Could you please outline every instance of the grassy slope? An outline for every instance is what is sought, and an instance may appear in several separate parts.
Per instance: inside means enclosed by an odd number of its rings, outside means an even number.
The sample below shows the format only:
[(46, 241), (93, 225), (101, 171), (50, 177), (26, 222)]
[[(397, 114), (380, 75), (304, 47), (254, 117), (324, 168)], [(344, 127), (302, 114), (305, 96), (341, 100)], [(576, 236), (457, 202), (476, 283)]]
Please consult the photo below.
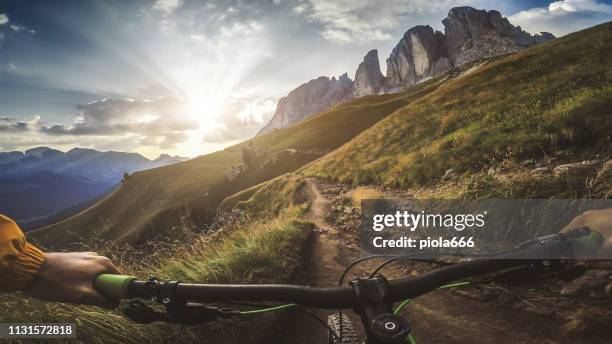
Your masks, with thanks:
[(139, 242), (148, 240), (156, 234), (172, 228), (186, 218), (199, 226), (205, 224), (211, 220), (219, 203), (229, 195), (299, 167), (308, 162), (338, 147), (416, 97), (432, 90), (439, 84), (438, 80), (421, 86), (408, 93), (364, 98), (329, 110), (293, 127), (277, 130), (250, 140), (255, 148), (265, 151), (264, 160), (285, 149), (298, 149), (297, 157), (272, 169), (251, 171), (230, 183), (225, 180), (225, 174), (233, 166), (239, 163), (242, 149), (246, 143), (236, 145), (222, 151), (199, 157), (183, 163), (136, 173), (108, 197), (89, 209), (71, 218), (31, 233), (35, 239), (46, 247), (63, 248), (75, 242), (88, 246), (99, 239), (108, 239), (124, 242)]
[[(495, 165), (516, 163), (528, 158), (540, 158), (559, 150), (569, 150), (577, 158), (581, 156), (609, 155), (612, 150), (610, 135), (612, 131), (612, 56), (609, 52), (612, 47), (612, 23), (607, 23), (512, 55), (495, 59), (474, 72), (449, 82), (391, 115), (347, 144), (305, 168), (306, 174), (357, 184), (376, 184), (409, 187), (431, 186), (451, 168), (468, 178), (480, 178), (476, 183), (489, 183), (481, 196), (510, 196), (526, 195), (540, 197), (552, 196), (543, 189), (548, 186), (556, 186), (556, 191), (565, 186), (549, 179), (537, 181), (525, 175), (520, 176), (523, 184), (513, 186), (483, 177), (478, 174)], [(457, 195), (469, 195), (471, 191), (464, 188)], [(526, 189), (508, 190), (525, 185)], [(563, 196), (579, 196), (577, 193)]]
[[(186, 282), (239, 283), (290, 282), (303, 259), (302, 248), (310, 232), (312, 224), (296, 220), (304, 210), (304, 206), (288, 207), (276, 216), (225, 227), (212, 235), (192, 234), (183, 244), (168, 248), (160, 248), (150, 259), (140, 260), (121, 250), (116, 252), (100, 252), (109, 255), (120, 254), (124, 259), (115, 256), (115, 260), (126, 273), (145, 278), (151, 275), (166, 279), (176, 279)], [(48, 303), (8, 293), (0, 301), (0, 308), (13, 310), (0, 314), (0, 322), (66, 322), (77, 323), (79, 343), (137, 343), (196, 342), (205, 337), (207, 343), (235, 343), (251, 339), (256, 333), (254, 327), (264, 327), (269, 318), (245, 319), (247, 323), (225, 321), (198, 326), (172, 326), (165, 324), (137, 325), (117, 312), (93, 307)], [(252, 329), (244, 332), (236, 331), (236, 327)]]

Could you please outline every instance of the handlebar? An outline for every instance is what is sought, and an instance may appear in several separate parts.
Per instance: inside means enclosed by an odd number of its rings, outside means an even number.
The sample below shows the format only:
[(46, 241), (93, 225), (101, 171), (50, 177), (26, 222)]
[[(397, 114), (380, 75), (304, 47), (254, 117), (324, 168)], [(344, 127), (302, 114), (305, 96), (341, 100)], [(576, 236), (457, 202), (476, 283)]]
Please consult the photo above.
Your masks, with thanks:
[[(93, 286), (102, 294), (115, 299), (126, 299), (135, 298), (163, 300), (169, 295), (189, 301), (221, 302), (240, 301), (264, 301), (285, 302), (326, 309), (352, 308), (355, 304), (353, 288), (348, 286), (325, 288), (318, 288), (306, 286), (273, 284), (257, 285), (194, 284), (188, 283), (148, 281), (138, 281), (135, 277), (129, 276), (103, 274), (97, 277)], [(436, 289), (442, 285), (465, 278), (509, 268), (528, 265), (541, 260), (536, 258), (545, 253), (557, 253), (561, 252), (574, 257), (587, 257), (599, 248), (605, 240), (599, 232), (587, 229), (573, 232), (545, 237), (530, 247), (522, 248), (486, 259), (482, 259), (449, 266), (426, 273), (417, 277), (406, 277), (389, 281), (389, 293), (387, 302), (395, 302), (420, 296)]]

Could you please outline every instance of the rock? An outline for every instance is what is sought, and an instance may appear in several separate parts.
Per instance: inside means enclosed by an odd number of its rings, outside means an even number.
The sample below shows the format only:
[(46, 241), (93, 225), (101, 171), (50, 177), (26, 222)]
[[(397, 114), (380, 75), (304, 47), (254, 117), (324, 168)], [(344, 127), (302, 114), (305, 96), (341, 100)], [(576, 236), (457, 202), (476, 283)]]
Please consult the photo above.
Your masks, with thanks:
[(405, 86), (413, 84), (423, 79), (433, 76), (435, 70), (438, 74), (451, 66), (448, 60), (438, 62), (441, 58), (446, 56), (444, 49), (444, 36), (440, 31), (435, 31), (429, 26), (418, 25), (408, 30), (396, 46), (392, 51), (390, 56), (387, 60), (387, 73), (385, 81), (385, 89), (389, 92)]
[(352, 98), (353, 88), (353, 82), (346, 73), (337, 78), (320, 77), (301, 85), (279, 100), (275, 113), (271, 120), (262, 128), (258, 134), (268, 133), (274, 129), (287, 127), (302, 121), (310, 116), (345, 102)]
[(537, 34), (533, 36), (534, 41), (537, 43), (542, 43), (547, 41), (552, 40), (556, 38), (552, 33), (548, 32), (540, 32), (540, 34)]
[(588, 173), (595, 169), (595, 168), (599, 163), (600, 165), (600, 161), (596, 160), (586, 160), (579, 163), (573, 163), (558, 165), (553, 170), (554, 175), (580, 175)]
[(355, 97), (359, 97), (367, 95), (378, 94), (379, 91), (385, 79), (381, 72), (377, 50), (373, 49), (367, 53), (362, 63), (358, 67), (355, 76), (353, 94)]
[(563, 295), (575, 295), (587, 293), (601, 293), (609, 282), (610, 276), (610, 272), (605, 270), (588, 270), (581, 276), (573, 280), (565, 286), (562, 289), (560, 293)]
[(450, 10), (447, 17), (442, 21), (445, 28), (445, 46), (451, 61), (456, 67), (472, 61), (501, 55), (518, 51), (522, 49), (554, 38), (549, 32), (534, 36), (513, 25), (497, 11), (477, 10), (471, 7), (455, 7)]
[(533, 175), (543, 175), (552, 173), (552, 171), (550, 167), (540, 167), (532, 170), (531, 173)]

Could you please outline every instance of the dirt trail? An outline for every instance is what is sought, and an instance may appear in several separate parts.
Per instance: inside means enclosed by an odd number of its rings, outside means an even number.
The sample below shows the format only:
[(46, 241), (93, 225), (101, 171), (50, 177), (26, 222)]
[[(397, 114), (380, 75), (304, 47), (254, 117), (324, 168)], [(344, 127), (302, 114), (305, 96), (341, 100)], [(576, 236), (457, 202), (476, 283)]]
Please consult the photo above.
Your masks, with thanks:
[[(585, 341), (567, 338), (559, 329), (560, 325), (541, 316), (525, 314), (511, 309), (501, 309), (495, 306), (464, 298), (445, 291), (438, 291), (416, 299), (410, 304), (407, 315), (412, 324), (413, 334), (419, 344), (428, 343), (494, 343), (498, 344), (509, 343), (595, 343), (599, 341)], [(311, 260), (307, 269), (308, 283), (313, 286), (335, 286), (341, 273), (350, 262), (359, 257), (356, 238), (335, 228), (325, 220), (331, 202), (322, 194), (316, 179), (310, 177), (307, 181), (307, 190), (312, 203), (306, 219), (313, 222), (316, 226), (311, 255)], [(326, 332), (321, 326), (298, 315), (295, 320), (286, 322), (279, 343), (326, 343)], [(358, 331), (362, 331), (358, 316), (351, 315)], [(316, 315), (325, 320), (329, 312), (321, 311), (313, 311)], [(372, 267), (367, 265), (357, 270), (357, 274), (364, 273)], [(390, 276), (405, 274), (397, 269), (389, 272)]]

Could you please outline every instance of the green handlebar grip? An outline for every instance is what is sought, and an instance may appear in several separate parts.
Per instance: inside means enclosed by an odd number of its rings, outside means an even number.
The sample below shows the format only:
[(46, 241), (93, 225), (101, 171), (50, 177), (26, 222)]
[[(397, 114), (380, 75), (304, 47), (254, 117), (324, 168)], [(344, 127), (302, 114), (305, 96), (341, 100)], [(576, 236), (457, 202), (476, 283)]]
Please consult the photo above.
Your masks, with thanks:
[(586, 257), (590, 255), (594, 252), (601, 247), (605, 240), (601, 233), (591, 229), (589, 234), (582, 237), (576, 238), (573, 239), (573, 243), (574, 255), (577, 257)]
[(100, 274), (94, 281), (94, 288), (101, 294), (107, 297), (114, 299), (125, 299), (129, 298), (128, 291), (129, 284), (137, 279), (132, 276), (119, 275), (109, 274)]

